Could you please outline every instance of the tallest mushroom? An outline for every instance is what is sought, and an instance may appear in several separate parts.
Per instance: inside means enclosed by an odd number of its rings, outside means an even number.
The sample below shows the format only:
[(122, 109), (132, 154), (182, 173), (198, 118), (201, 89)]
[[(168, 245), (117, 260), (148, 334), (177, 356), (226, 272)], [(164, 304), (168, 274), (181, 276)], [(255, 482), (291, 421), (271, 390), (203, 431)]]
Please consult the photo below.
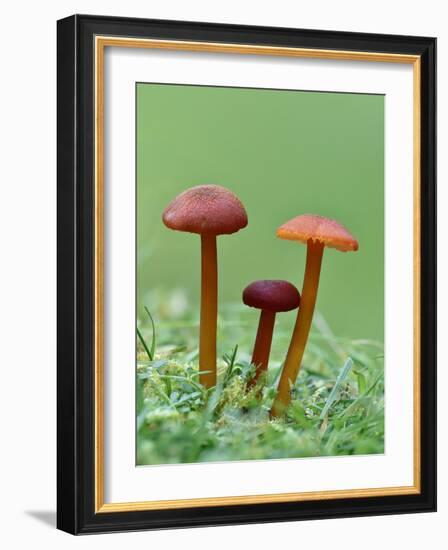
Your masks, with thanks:
[(199, 354), (200, 382), (206, 387), (216, 386), (216, 350), (218, 277), (217, 268), (217, 255), (216, 236), (234, 233), (247, 226), (247, 215), (243, 205), (236, 195), (224, 187), (217, 185), (200, 185), (186, 190), (175, 198), (163, 212), (163, 222), (169, 229), (200, 234), (201, 238), (201, 305)]
[(278, 228), (277, 236), (282, 239), (297, 241), (307, 244), (307, 257), (301, 297), (301, 303), (287, 354), (278, 387), (278, 392), (271, 411), (271, 415), (276, 417), (282, 414), (290, 401), (290, 387), (294, 384), (299, 372), (312, 321), (317, 295), (324, 247), (330, 247), (345, 252), (358, 250), (358, 242), (345, 227), (333, 220), (318, 215), (304, 214), (290, 220)]

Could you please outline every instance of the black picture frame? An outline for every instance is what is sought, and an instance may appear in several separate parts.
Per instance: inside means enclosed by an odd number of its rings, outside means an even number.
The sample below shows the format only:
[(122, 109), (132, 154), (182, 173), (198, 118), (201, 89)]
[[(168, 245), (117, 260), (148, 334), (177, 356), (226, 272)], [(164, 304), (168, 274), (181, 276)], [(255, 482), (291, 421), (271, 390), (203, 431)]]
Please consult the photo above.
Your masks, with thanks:
[[(57, 527), (73, 534), (152, 529), (379, 515), (435, 511), (436, 507), (436, 124), (436, 38), (263, 27), (78, 15), (57, 21), (57, 82), (58, 104), (57, 110), (58, 246), (58, 277), (57, 306), (58, 324), (57, 429), (58, 445), (57, 468)], [(94, 423), (95, 407), (94, 376), (94, 220), (94, 63), (93, 42), (96, 35), (245, 44), (317, 49), (420, 55), (421, 65), (421, 310), (420, 325), (421, 347), (421, 490), (419, 494), (357, 498), (200, 507), (175, 509), (95, 513)]]

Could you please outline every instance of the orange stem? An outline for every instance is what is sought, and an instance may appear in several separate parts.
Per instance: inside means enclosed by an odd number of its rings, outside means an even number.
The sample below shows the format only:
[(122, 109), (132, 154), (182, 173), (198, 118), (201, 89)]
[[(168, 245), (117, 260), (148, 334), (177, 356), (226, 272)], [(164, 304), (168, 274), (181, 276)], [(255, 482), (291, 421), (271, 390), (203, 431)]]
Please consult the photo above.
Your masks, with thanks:
[(217, 256), (216, 235), (211, 235), (201, 234), (201, 304), (200, 327), (199, 352), (199, 367), (200, 371), (211, 371), (200, 374), (199, 382), (207, 388), (215, 386), (217, 381), (216, 364), (216, 344), (217, 322), (217, 284), (218, 280), (217, 269)]
[(276, 398), (271, 410), (271, 416), (276, 417), (281, 416), (289, 404), (291, 399), (290, 390), (297, 378), (301, 364), (311, 325), (316, 302), (324, 245), (318, 242), (314, 243), (308, 240), (306, 265), (300, 305), (290, 344), (280, 379)]
[(256, 383), (260, 375), (268, 369), (268, 365), (271, 346), (276, 313), (271, 311), (262, 310), (260, 316), (256, 339), (253, 351), (252, 364), (256, 366), (255, 374), (251, 381), (248, 384), (248, 388), (253, 387)]

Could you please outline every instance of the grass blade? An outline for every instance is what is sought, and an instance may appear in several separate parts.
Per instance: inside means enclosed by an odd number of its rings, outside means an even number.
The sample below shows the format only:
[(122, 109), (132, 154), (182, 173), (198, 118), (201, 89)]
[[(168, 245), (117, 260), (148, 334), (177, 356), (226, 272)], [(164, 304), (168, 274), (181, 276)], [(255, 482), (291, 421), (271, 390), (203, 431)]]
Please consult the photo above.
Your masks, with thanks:
[(199, 391), (202, 392), (204, 391), (204, 387), (200, 384), (189, 378), (177, 375), (173, 375), (159, 374), (159, 378), (162, 379), (174, 380), (183, 382), (190, 385)]
[(354, 363), (350, 356), (348, 357), (342, 369), (337, 378), (334, 386), (331, 391), (329, 396), (320, 415), (320, 420), (324, 419), (337, 396), (339, 390), (342, 384), (346, 378)]
[(366, 392), (356, 399), (343, 411), (339, 414), (337, 418), (340, 419), (347, 415), (347, 414), (353, 410), (360, 401), (371, 393), (376, 386), (379, 381), (384, 377), (383, 373), (380, 373), (375, 380), (372, 385), (368, 388)]
[(136, 328), (137, 334), (141, 343), (145, 350), (148, 356), (150, 361), (154, 360), (153, 359), (153, 356), (146, 343), (141, 333), (138, 328), (137, 326)]
[(152, 339), (150, 352), (152, 357), (153, 358), (155, 354), (156, 343), (156, 339), (155, 324), (152, 316), (149, 310), (145, 305), (144, 308), (151, 322), (152, 328)]
[(340, 345), (337, 339), (333, 333), (329, 325), (323, 316), (317, 311), (314, 315), (314, 324), (320, 333), (328, 343), (336, 354), (340, 356), (344, 357), (345, 353), (343, 348)]
[(223, 357), (224, 360), (228, 365), (224, 379), (224, 386), (227, 384), (231, 377), (235, 363), (236, 356), (238, 351), (238, 345), (235, 345), (235, 346), (232, 352), (232, 355), (225, 354)]

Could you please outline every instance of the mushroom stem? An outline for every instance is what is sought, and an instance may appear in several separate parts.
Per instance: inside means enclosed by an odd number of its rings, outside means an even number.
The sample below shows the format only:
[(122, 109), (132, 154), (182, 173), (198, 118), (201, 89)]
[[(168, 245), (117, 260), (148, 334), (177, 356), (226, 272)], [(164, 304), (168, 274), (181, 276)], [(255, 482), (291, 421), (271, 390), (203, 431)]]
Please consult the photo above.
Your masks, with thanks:
[(260, 316), (258, 328), (252, 358), (252, 364), (256, 366), (255, 374), (248, 384), (248, 388), (253, 387), (257, 382), (260, 375), (267, 370), (268, 366), (270, 352), (275, 321), (276, 313), (272, 311), (262, 310)]
[(277, 395), (271, 410), (271, 416), (276, 417), (281, 416), (290, 402), (291, 398), (290, 391), (291, 386), (295, 383), (299, 372), (311, 325), (317, 296), (324, 244), (320, 242), (314, 242), (310, 239), (307, 244), (307, 255), (305, 272), (301, 297), (301, 302), (287, 355), (279, 382)]
[(216, 343), (217, 321), (217, 255), (216, 236), (209, 234), (201, 234), (201, 304), (200, 327), (199, 356), (199, 367), (201, 372), (199, 380), (201, 384), (208, 388), (215, 386), (217, 377), (216, 372)]

